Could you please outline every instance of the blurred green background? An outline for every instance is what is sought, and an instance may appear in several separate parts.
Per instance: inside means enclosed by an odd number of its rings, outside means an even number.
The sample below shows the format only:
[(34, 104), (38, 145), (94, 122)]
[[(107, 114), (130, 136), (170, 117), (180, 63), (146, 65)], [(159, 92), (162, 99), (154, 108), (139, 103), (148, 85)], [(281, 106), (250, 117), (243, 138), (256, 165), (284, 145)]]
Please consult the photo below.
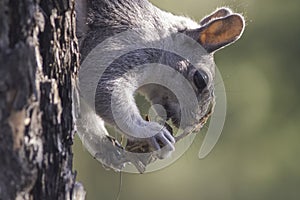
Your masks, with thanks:
[[(254, 0), (250, 1), (242, 0), (231, 1), (205, 0), (152, 0), (153, 3), (161, 8), (177, 14), (187, 15), (198, 21), (204, 16), (219, 7), (228, 6), (235, 11), (242, 13), (246, 16), (247, 22), (246, 30), (241, 40), (217, 53), (215, 59), (224, 80), (227, 92), (228, 104), (227, 118), (221, 138), (211, 154), (203, 160), (198, 159), (198, 152), (204, 138), (200, 135), (189, 150), (181, 159), (171, 166), (160, 171), (143, 175), (123, 174), (123, 182), (120, 200), (164, 200), (254, 200), (283, 200), (300, 200), (300, 194), (300, 92), (299, 88), (300, 84), (300, 0), (266, 0), (262, 1)], [(74, 149), (74, 168), (78, 171), (77, 180), (83, 183), (87, 192), (87, 200), (111, 200), (116, 199), (119, 185), (119, 174), (112, 171), (107, 171), (85, 150), (78, 138), (76, 138)]]

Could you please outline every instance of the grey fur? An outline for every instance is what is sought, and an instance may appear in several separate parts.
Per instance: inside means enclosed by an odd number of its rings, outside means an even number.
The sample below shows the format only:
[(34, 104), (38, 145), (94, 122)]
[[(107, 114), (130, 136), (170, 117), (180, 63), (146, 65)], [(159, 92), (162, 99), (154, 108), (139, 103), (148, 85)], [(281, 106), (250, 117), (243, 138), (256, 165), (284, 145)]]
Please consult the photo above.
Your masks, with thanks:
[[(176, 32), (184, 30), (188, 27), (192, 29), (199, 27), (199, 25), (190, 19), (179, 16), (175, 16), (170, 13), (162, 11), (150, 3), (146, 0), (77, 0), (78, 4), (87, 6), (87, 9), (85, 9), (78, 11), (80, 18), (77, 18), (78, 29), (81, 33), (79, 39), (81, 44), (80, 49), (83, 60), (90, 50), (107, 38), (118, 33), (131, 29), (137, 28), (142, 29), (155, 29), (160, 36), (163, 37), (167, 35), (171, 32)], [(85, 35), (81, 32), (85, 29)], [(85, 11), (88, 13), (81, 13)]]
[[(98, 83), (88, 83), (88, 77), (84, 77), (79, 80), (83, 82), (83, 87), (93, 92), (93, 88), (92, 84), (96, 85), (94, 105), (90, 105), (91, 107), (95, 106), (96, 115), (100, 116), (99, 120), (103, 120), (119, 129), (122, 133), (132, 140), (147, 140), (150, 145), (159, 152), (154, 156), (160, 158), (164, 158), (170, 155), (170, 152), (174, 151), (174, 139), (167, 129), (154, 122), (147, 122), (141, 116), (134, 100), (134, 94), (137, 90), (143, 94), (150, 100), (152, 104), (160, 104), (168, 111), (168, 117), (173, 120), (175, 125), (180, 125), (178, 123), (183, 115), (188, 118), (181, 126), (182, 129), (196, 125), (206, 113), (209, 105), (214, 99), (214, 90), (213, 86), (214, 68), (213, 55), (204, 50), (197, 53), (183, 57), (167, 50), (172, 48), (172, 44), (175, 37), (180, 33), (184, 33), (190, 31), (201, 30), (201, 25), (186, 17), (176, 16), (161, 10), (154, 6), (146, 0), (77, 0), (77, 34), (80, 41), (81, 63), (90, 57), (87, 56), (101, 43), (113, 36), (128, 30), (137, 30), (137, 32), (147, 45), (136, 48), (137, 50), (120, 57), (116, 57), (102, 75)], [(154, 84), (148, 84), (140, 88), (139, 87), (142, 83), (146, 83), (155, 76), (158, 81), (165, 81), (166, 77), (177, 77), (177, 72), (190, 82), (192, 90), (196, 95), (198, 107), (194, 110), (180, 106), (178, 100), (168, 89)], [(207, 74), (209, 82), (204, 90), (198, 91), (193, 82), (193, 75), (197, 70), (201, 70)], [(112, 58), (117, 51), (119, 43), (110, 42), (103, 51), (111, 51)], [(174, 72), (167, 73), (153, 70), (159, 70), (160, 64), (167, 65), (174, 69)], [(182, 48), (192, 49), (196, 42), (186, 41)], [(159, 44), (158, 49), (150, 48), (153, 41)], [(164, 150), (160, 151), (158, 141), (162, 142), (165, 146)], [(180, 90), (181, 85), (177, 85), (177, 90), (184, 94), (188, 90)], [(157, 63), (158, 67), (149, 66), (149, 64)], [(102, 60), (109, 59), (99, 54)], [(113, 167), (113, 161), (110, 161), (108, 165)], [(94, 70), (87, 76), (93, 76)], [(116, 119), (122, 123), (115, 124)], [(97, 150), (90, 150), (96, 154)], [(113, 115), (114, 111), (118, 115)], [(118, 162), (117, 168), (121, 164)], [(231, 11), (227, 9), (229, 14)]]

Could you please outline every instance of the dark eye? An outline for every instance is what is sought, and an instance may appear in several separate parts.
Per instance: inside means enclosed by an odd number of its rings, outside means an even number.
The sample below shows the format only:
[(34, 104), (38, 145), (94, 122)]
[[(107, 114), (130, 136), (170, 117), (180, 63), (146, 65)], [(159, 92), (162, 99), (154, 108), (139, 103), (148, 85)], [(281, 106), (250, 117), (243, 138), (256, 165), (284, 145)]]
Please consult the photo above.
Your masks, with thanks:
[(195, 72), (193, 79), (195, 85), (198, 89), (200, 92), (204, 90), (206, 88), (208, 81), (208, 77), (206, 73), (202, 71), (199, 70)]

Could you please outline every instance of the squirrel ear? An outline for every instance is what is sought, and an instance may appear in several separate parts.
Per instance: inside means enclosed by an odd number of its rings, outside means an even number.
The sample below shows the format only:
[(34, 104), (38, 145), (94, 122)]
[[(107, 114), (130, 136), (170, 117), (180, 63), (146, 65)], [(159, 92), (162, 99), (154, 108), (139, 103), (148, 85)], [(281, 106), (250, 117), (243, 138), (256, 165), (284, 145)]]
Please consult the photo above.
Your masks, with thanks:
[(203, 26), (205, 25), (214, 19), (225, 17), (233, 13), (232, 12), (229, 8), (224, 8), (226, 7), (218, 9), (216, 11), (202, 19), (200, 22), (200, 25)]
[(194, 30), (189, 30), (185, 32), (185, 33), (201, 44), (209, 53), (214, 52), (234, 42), (239, 39), (242, 34), (244, 30), (245, 24), (244, 18), (238, 14), (231, 14), (231, 15), (221, 18), (214, 19), (210, 21), (206, 24), (198, 29)]
[(199, 30), (200, 32), (198, 42), (209, 52), (213, 52), (230, 44), (234, 42), (238, 39), (239, 39), (242, 34), (244, 30), (245, 24), (244, 19), (241, 15), (237, 14), (233, 14), (226, 17), (217, 19), (210, 22), (203, 27), (202, 26)]

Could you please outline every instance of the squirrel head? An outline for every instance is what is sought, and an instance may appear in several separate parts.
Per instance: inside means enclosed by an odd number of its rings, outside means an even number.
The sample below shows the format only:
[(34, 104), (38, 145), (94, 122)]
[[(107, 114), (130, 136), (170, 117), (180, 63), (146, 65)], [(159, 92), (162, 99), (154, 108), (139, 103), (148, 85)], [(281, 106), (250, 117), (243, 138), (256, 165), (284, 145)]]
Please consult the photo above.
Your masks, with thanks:
[[(183, 76), (189, 83), (193, 91), (192, 92), (195, 96), (191, 97), (191, 91), (187, 92), (189, 89), (183, 89), (183, 81), (176, 78), (181, 84), (176, 87), (181, 89), (171, 89), (164, 86), (143, 86), (141, 91), (150, 91), (150, 98), (152, 103), (162, 105), (165, 110), (165, 120), (171, 119), (174, 125), (183, 128), (201, 126), (204, 124), (211, 113), (214, 106), (214, 89), (215, 67), (213, 56), (215, 52), (233, 43), (239, 39), (244, 31), (245, 25), (244, 17), (239, 14), (233, 13), (229, 8), (221, 8), (202, 19), (197, 28), (192, 28), (186, 27), (178, 32), (182, 34), (175, 33), (168, 39), (164, 38), (164, 43), (177, 44), (166, 49), (173, 49), (173, 54), (166, 50), (160, 58), (160, 63), (172, 67)], [(169, 77), (178, 77), (170, 72), (169, 74), (161, 75), (169, 79)], [(180, 95), (173, 92), (179, 90), (183, 97), (180, 101)], [(193, 98), (198, 100), (194, 104), (188, 101)], [(186, 99), (184, 104), (190, 106), (181, 106), (184, 97)]]

